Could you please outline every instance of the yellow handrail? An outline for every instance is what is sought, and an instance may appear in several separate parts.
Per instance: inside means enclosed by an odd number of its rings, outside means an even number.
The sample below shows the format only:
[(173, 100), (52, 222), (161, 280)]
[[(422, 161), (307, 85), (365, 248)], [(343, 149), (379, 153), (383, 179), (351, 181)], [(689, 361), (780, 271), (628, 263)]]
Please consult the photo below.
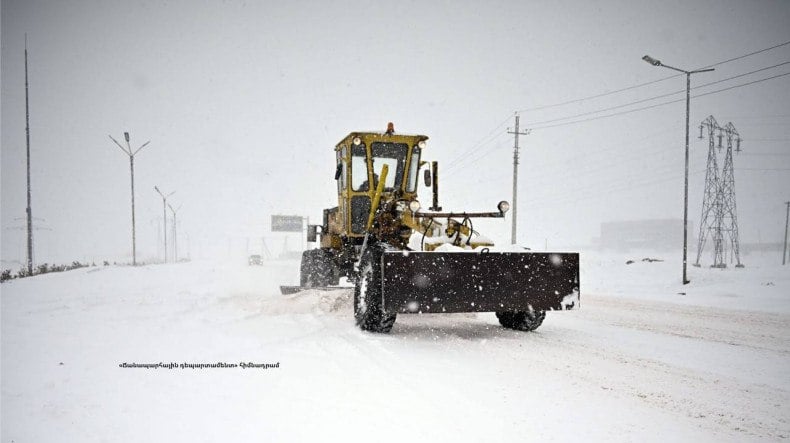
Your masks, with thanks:
[(367, 222), (365, 231), (368, 232), (371, 228), (374, 220), (375, 212), (379, 205), (382, 193), (383, 193), (385, 183), (388, 172), (388, 164), (383, 164), (380, 176), (373, 199), (370, 210), (369, 217)]

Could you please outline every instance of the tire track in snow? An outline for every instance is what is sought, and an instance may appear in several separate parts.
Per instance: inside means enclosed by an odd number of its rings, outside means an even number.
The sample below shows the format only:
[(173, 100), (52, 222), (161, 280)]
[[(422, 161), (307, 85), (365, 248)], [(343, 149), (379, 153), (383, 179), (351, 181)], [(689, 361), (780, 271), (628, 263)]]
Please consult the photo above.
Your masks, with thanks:
[(586, 336), (583, 330), (562, 330), (547, 328), (535, 336), (540, 349), (534, 349), (535, 359), (575, 380), (581, 380), (591, 385), (623, 395), (638, 399), (652, 406), (698, 420), (700, 426), (714, 432), (729, 434), (735, 431), (746, 436), (768, 438), (787, 438), (790, 434), (786, 417), (790, 416), (790, 396), (786, 390), (772, 386), (744, 383), (738, 380), (676, 366), (644, 355), (627, 352), (614, 344)]
[(652, 301), (638, 301), (593, 295), (585, 297), (588, 301), (580, 315), (584, 318), (601, 322), (615, 326), (722, 343), (770, 351), (785, 355), (790, 355), (790, 315), (759, 312), (737, 311), (707, 307), (691, 306)]

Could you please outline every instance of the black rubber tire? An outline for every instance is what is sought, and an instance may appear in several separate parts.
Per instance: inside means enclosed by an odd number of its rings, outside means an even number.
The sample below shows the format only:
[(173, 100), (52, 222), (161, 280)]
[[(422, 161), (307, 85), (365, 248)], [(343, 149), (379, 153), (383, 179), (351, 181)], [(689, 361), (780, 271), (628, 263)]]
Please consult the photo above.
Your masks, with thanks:
[(354, 291), (354, 314), (356, 325), (366, 331), (389, 334), (396, 320), (396, 314), (385, 313), (381, 305), (381, 280), (381, 251), (375, 246), (369, 246), (362, 260)]
[(303, 252), (300, 271), (300, 285), (303, 287), (322, 287), (338, 284), (338, 280), (331, 254), (321, 249), (311, 249)]
[(496, 315), (500, 323), (503, 327), (522, 331), (533, 331), (541, 325), (545, 318), (545, 311), (508, 311), (504, 312), (496, 312)]

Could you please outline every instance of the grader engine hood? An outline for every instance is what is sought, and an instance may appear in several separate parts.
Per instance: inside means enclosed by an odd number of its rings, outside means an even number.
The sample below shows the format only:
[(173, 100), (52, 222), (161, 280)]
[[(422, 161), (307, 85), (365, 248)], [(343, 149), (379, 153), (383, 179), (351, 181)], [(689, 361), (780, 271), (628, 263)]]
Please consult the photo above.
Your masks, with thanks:
[(390, 251), (383, 253), (381, 261), (382, 289), (382, 302), (385, 311), (395, 313), (441, 313), (548, 310), (567, 310), (579, 307), (579, 255), (575, 253), (487, 252), (484, 248), (483, 252), (414, 252)]

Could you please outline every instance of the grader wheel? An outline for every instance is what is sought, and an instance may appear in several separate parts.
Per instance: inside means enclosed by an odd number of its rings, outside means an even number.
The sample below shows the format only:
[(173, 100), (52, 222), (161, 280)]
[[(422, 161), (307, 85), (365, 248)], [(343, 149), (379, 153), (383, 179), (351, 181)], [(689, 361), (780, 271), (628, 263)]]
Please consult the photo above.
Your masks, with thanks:
[(506, 328), (524, 331), (533, 331), (539, 327), (545, 318), (545, 311), (508, 311), (504, 312), (496, 312), (496, 315), (501, 325)]
[(303, 252), (300, 273), (300, 285), (303, 287), (324, 287), (338, 284), (338, 277), (335, 264), (332, 259), (331, 253), (322, 249), (311, 249)]
[(396, 319), (396, 314), (388, 314), (382, 309), (381, 284), (381, 250), (374, 246), (368, 249), (362, 259), (354, 293), (354, 312), (356, 324), (363, 330), (381, 333), (390, 333)]

